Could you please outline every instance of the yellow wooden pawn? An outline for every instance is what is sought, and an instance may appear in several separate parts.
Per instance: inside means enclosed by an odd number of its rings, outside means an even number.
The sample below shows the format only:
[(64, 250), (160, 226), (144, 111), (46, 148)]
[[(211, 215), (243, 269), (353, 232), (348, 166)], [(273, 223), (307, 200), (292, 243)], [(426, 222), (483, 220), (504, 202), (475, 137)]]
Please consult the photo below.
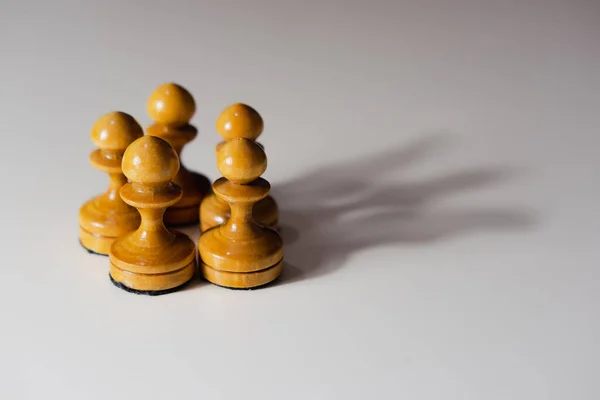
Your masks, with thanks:
[[(158, 87), (150, 96), (147, 103), (147, 111), (154, 124), (148, 127), (146, 131), (148, 135), (159, 137), (167, 141), (175, 150), (180, 160), (183, 147), (197, 136), (197, 128), (189, 124), (196, 110), (195, 102), (191, 94), (184, 88), (174, 83), (167, 83)], [(181, 164), (178, 173), (172, 181), (183, 188), (183, 195), (180, 201), (166, 210), (164, 218), (166, 225), (186, 225), (198, 222), (198, 208), (204, 196), (210, 192), (210, 180), (202, 175), (188, 170)]]
[(94, 125), (91, 132), (91, 139), (95, 146), (99, 148), (91, 153), (90, 162), (96, 169), (108, 173), (110, 182), (107, 192), (86, 202), (79, 210), (80, 240), (83, 246), (91, 252), (103, 255), (108, 255), (110, 247), (116, 238), (136, 229), (140, 223), (140, 216), (137, 210), (123, 202), (119, 194), (119, 189), (128, 181), (122, 172), (121, 165), (123, 154), (128, 145), (143, 135), (143, 130), (133, 117), (123, 112), (111, 112), (101, 117)]
[[(263, 130), (264, 125), (263, 120), (259, 113), (253, 108), (245, 104), (240, 103), (236, 103), (225, 109), (220, 115), (217, 121), (216, 126), (217, 131), (224, 140), (216, 146), (216, 151), (228, 141), (239, 138), (244, 138), (254, 141), (259, 137)], [(209, 194), (204, 199), (200, 207), (200, 225), (201, 231), (205, 231), (215, 226), (222, 224), (228, 220), (230, 216), (230, 209), (228, 204), (213, 194)], [(255, 204), (253, 211), (255, 221), (262, 225), (278, 229), (278, 225), (279, 213), (277, 204), (271, 196), (267, 196)]]
[(217, 167), (224, 177), (217, 180), (213, 185), (213, 190), (217, 197), (229, 205), (232, 214), (226, 223), (208, 230), (201, 235), (198, 244), (198, 250), (202, 261), (201, 270), (207, 280), (218, 285), (231, 288), (250, 288), (264, 285), (274, 280), (281, 274), (283, 265), (283, 241), (275, 230), (255, 223), (253, 215), (253, 206), (269, 194), (270, 184), (259, 176), (266, 170), (267, 162), (265, 154), (261, 147), (251, 140), (244, 138), (230, 140), (221, 145), (217, 153)]
[(176, 176), (179, 166), (177, 154), (167, 142), (159, 138), (151, 136), (143, 136), (131, 144), (124, 153), (122, 165), (123, 172), (131, 182), (123, 186), (120, 191), (122, 199), (128, 204), (137, 208), (141, 215), (141, 224), (137, 230), (114, 241), (110, 251), (110, 277), (116, 285), (129, 291), (154, 295), (171, 291), (188, 282), (195, 272), (195, 243), (183, 233), (167, 229), (162, 221), (166, 208), (177, 203), (182, 198), (182, 188), (170, 181)]

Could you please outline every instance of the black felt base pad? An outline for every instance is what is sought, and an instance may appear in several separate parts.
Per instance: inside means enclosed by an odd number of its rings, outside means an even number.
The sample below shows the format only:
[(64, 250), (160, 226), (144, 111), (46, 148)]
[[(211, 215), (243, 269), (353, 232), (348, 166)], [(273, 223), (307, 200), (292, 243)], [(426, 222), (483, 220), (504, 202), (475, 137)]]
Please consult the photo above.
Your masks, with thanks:
[(181, 285), (170, 289), (155, 291), (146, 291), (133, 289), (126, 286), (121, 283), (115, 281), (109, 273), (109, 277), (112, 283), (117, 287), (131, 293), (140, 295), (157, 296), (171, 293), (180, 290), (190, 283), (194, 278), (193, 278)]

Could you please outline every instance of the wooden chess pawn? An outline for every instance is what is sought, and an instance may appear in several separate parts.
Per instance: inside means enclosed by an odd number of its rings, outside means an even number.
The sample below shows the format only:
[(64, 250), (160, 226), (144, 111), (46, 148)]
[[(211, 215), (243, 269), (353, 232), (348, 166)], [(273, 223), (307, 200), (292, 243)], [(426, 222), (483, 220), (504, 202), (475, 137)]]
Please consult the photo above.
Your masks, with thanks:
[[(158, 87), (151, 95), (148, 100), (147, 111), (150, 117), (155, 123), (147, 128), (146, 133), (152, 136), (160, 137), (169, 143), (175, 150), (180, 159), (183, 147), (197, 136), (197, 129), (189, 123), (196, 110), (195, 102), (191, 94), (185, 88), (173, 83), (167, 83)], [(180, 170), (172, 181), (183, 188), (183, 196), (179, 202), (167, 209), (164, 218), (166, 225), (186, 225), (198, 222), (198, 208), (203, 198), (210, 190), (210, 181), (203, 175), (190, 171), (180, 164)]]
[(182, 198), (182, 188), (170, 181), (176, 176), (179, 166), (177, 154), (167, 142), (159, 138), (151, 136), (143, 136), (128, 147), (123, 157), (122, 170), (130, 181), (120, 189), (121, 198), (128, 204), (137, 208), (141, 216), (141, 224), (137, 230), (115, 240), (110, 249), (110, 278), (118, 286), (129, 291), (154, 295), (172, 291), (189, 281), (194, 276), (196, 251), (194, 242), (181, 232), (168, 230), (163, 223), (163, 216), (167, 208), (177, 203)]
[(140, 223), (140, 215), (136, 209), (123, 202), (119, 194), (119, 190), (127, 181), (121, 170), (121, 161), (126, 148), (134, 141), (143, 136), (143, 131), (140, 125), (130, 115), (120, 112), (111, 112), (101, 117), (93, 126), (91, 134), (92, 141), (98, 149), (92, 152), (90, 156), (90, 162), (96, 169), (108, 173), (110, 182), (107, 192), (88, 201), (79, 209), (80, 242), (88, 251), (107, 256), (115, 238), (137, 229)]
[(266, 170), (267, 162), (265, 154), (261, 147), (254, 142), (245, 138), (239, 138), (228, 141), (221, 145), (217, 153), (217, 166), (223, 176), (213, 184), (213, 192), (222, 200), (229, 204), (231, 215), (225, 224), (217, 226), (203, 233), (198, 242), (198, 250), (202, 261), (200, 269), (207, 280), (218, 285), (231, 288), (250, 288), (264, 285), (274, 280), (281, 274), (283, 265), (283, 243), (281, 237), (275, 230), (256, 223), (253, 216), (253, 206), (269, 194), (270, 184), (259, 176)]
[[(245, 138), (254, 141), (259, 137), (263, 130), (263, 120), (259, 113), (251, 107), (244, 104), (238, 103), (230, 106), (222, 112), (217, 121), (216, 127), (218, 132), (225, 141), (218, 144), (216, 150), (218, 153), (219, 148), (229, 140), (240, 138)], [(225, 223), (230, 218), (230, 209), (228, 204), (213, 194), (209, 194), (204, 199), (200, 207), (200, 225), (201, 231), (205, 231), (215, 226)], [(268, 196), (256, 203), (253, 210), (254, 220), (259, 224), (273, 228), (278, 230), (278, 225), (279, 213), (277, 204), (271, 196)]]

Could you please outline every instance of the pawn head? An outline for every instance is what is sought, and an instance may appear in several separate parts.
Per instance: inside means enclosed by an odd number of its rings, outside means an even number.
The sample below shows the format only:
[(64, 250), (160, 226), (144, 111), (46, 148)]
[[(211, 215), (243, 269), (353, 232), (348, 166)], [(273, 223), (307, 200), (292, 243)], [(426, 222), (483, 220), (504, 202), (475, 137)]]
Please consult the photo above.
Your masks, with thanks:
[(166, 183), (172, 180), (179, 170), (179, 160), (177, 155), (173, 148), (164, 140), (160, 138), (146, 135), (133, 142), (127, 149), (124, 154), (122, 162), (122, 169), (124, 174), (130, 181), (143, 184), (149, 184)]
[(143, 136), (143, 129), (135, 119), (130, 115), (123, 112), (111, 112), (99, 118), (92, 127), (91, 138), (94, 145), (102, 150), (123, 151), (134, 141)]
[(239, 138), (225, 142), (220, 148), (217, 154), (217, 165), (218, 169), (224, 177), (233, 182), (239, 184), (243, 184), (248, 183), (260, 177), (265, 171), (267, 167), (267, 161), (266, 156), (261, 147), (251, 140), (243, 138)]
[(184, 88), (174, 83), (165, 83), (157, 88), (150, 96), (147, 103), (147, 111), (150, 118), (159, 124), (174, 126), (180, 126), (187, 125), (195, 113), (196, 109), (195, 101), (190, 93)]
[(262, 132), (264, 127), (263, 120), (259, 113), (253, 108), (245, 104), (240, 103), (236, 103), (225, 109), (220, 115), (217, 120), (216, 127), (217, 131), (225, 140), (229, 140), (237, 138), (245, 138), (251, 140), (256, 140)]

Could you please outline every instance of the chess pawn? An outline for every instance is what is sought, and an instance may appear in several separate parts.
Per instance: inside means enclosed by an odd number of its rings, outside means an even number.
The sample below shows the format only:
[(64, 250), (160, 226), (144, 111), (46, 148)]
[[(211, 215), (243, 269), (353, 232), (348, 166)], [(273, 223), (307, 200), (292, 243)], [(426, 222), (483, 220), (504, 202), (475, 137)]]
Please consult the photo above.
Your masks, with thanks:
[[(254, 141), (259, 137), (263, 130), (263, 120), (259, 113), (251, 107), (244, 104), (238, 103), (230, 106), (222, 112), (217, 121), (216, 127), (218, 132), (225, 141), (218, 144), (216, 150), (218, 153), (220, 147), (229, 140), (240, 138), (245, 138)], [(230, 216), (230, 209), (228, 204), (213, 194), (209, 194), (203, 199), (200, 209), (200, 225), (201, 231), (205, 231), (215, 226), (220, 225), (228, 220)], [(254, 220), (259, 224), (273, 228), (278, 230), (278, 222), (279, 214), (278, 207), (275, 201), (271, 196), (268, 196), (256, 203), (253, 210)]]
[(283, 265), (283, 241), (275, 230), (256, 223), (253, 217), (253, 206), (269, 194), (270, 184), (259, 176), (266, 170), (267, 162), (265, 154), (261, 147), (251, 140), (244, 138), (230, 140), (221, 145), (217, 153), (217, 166), (223, 177), (214, 182), (213, 191), (218, 198), (229, 205), (231, 214), (227, 222), (208, 230), (201, 235), (198, 242), (198, 250), (202, 261), (201, 270), (207, 280), (218, 285), (231, 288), (250, 288), (264, 285), (274, 280), (281, 274)]
[[(146, 129), (147, 135), (159, 137), (168, 142), (174, 149), (180, 159), (183, 147), (197, 136), (197, 129), (189, 123), (195, 112), (196, 108), (195, 102), (191, 94), (185, 88), (173, 83), (167, 83), (158, 87), (150, 96), (147, 103), (147, 111), (150, 117), (155, 123)], [(186, 225), (198, 222), (198, 208), (203, 198), (210, 190), (210, 181), (203, 175), (190, 171), (180, 164), (179, 172), (172, 181), (183, 189), (183, 196), (179, 202), (167, 209), (164, 216), (164, 220), (167, 225)]]
[(153, 295), (169, 292), (188, 282), (193, 276), (195, 268), (195, 243), (181, 232), (168, 230), (163, 223), (163, 216), (167, 208), (177, 203), (182, 198), (182, 188), (170, 181), (176, 176), (179, 166), (177, 154), (167, 142), (159, 138), (151, 136), (143, 136), (128, 147), (123, 157), (122, 166), (123, 172), (130, 181), (121, 188), (120, 193), (123, 200), (128, 204), (137, 208), (141, 216), (141, 224), (137, 230), (115, 240), (110, 250), (110, 278), (117, 286), (129, 291)]
[(140, 216), (137, 210), (124, 202), (119, 195), (119, 190), (127, 181), (121, 170), (121, 161), (126, 147), (144, 134), (140, 125), (130, 115), (120, 112), (111, 112), (101, 117), (94, 125), (91, 132), (91, 139), (95, 146), (99, 148), (90, 154), (90, 162), (96, 169), (108, 173), (110, 180), (107, 192), (86, 202), (79, 210), (80, 242), (88, 251), (103, 255), (108, 255), (110, 247), (116, 238), (137, 229), (140, 223)]

